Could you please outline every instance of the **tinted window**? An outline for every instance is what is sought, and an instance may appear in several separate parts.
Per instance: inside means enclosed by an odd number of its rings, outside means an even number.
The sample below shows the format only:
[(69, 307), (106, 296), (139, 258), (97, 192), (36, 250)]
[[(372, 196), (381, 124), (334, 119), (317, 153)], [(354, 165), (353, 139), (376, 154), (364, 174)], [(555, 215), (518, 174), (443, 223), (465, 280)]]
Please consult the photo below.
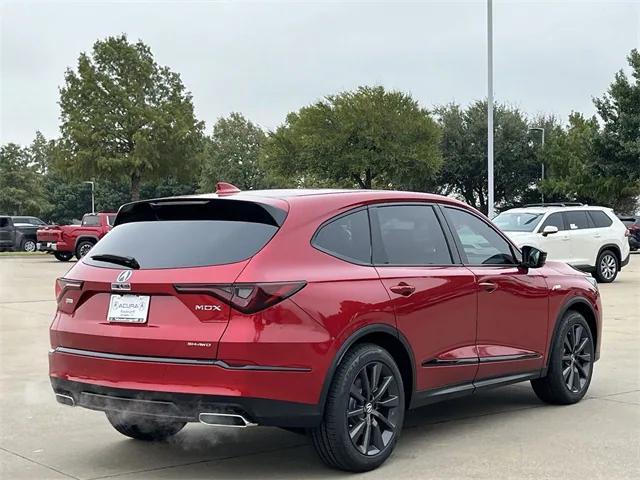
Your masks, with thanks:
[(116, 216), (117, 215), (108, 215), (107, 218), (108, 224), (111, 226), (113, 226)]
[[(194, 267), (233, 263), (248, 259), (262, 249), (278, 230), (279, 225), (269, 209), (275, 213), (276, 209), (253, 202), (215, 199), (183, 201), (178, 200), (134, 203), (124, 207), (117, 218), (117, 225), (93, 247), (90, 253), (81, 261), (98, 266), (112, 268), (122, 268), (117, 265), (91, 259), (93, 255), (104, 254), (134, 257), (143, 269)], [(277, 216), (283, 220), (287, 212), (278, 210)]]
[(431, 206), (406, 205), (404, 206), (396, 206), (380, 207), (375, 209), (378, 221), (379, 230), (374, 237), (374, 263), (379, 264), (402, 265), (440, 265), (453, 263), (447, 243), (441, 226)]
[(592, 228), (589, 222), (586, 211), (566, 211), (564, 213), (566, 225), (568, 230), (585, 229)]
[(0, 228), (5, 228), (9, 226), (9, 223), (8, 218), (4, 217), (0, 217)]
[(368, 213), (365, 209), (357, 212), (343, 216), (325, 225), (319, 229), (313, 240), (313, 245), (322, 250), (335, 256), (348, 260), (352, 260), (361, 263), (371, 263), (371, 250)]
[(607, 214), (602, 211), (596, 210), (598, 211), (588, 211), (588, 215), (590, 216), (592, 221), (596, 228), (603, 228), (611, 226), (613, 222), (611, 218)]
[(271, 238), (279, 228), (269, 225), (237, 221), (204, 221), (168, 221), (134, 222), (121, 225), (115, 228), (93, 247), (89, 255), (83, 259), (86, 263), (113, 268), (120, 268), (116, 265), (91, 260), (91, 256), (101, 254), (110, 254), (135, 258), (143, 269), (192, 267), (232, 263), (247, 259), (259, 251)]
[(84, 215), (82, 222), (82, 226), (99, 226), (100, 224), (99, 217), (96, 215), (86, 215), (85, 217)]
[(14, 225), (15, 224), (28, 224), (30, 223), (28, 217), (12, 217)]
[(497, 265), (512, 264), (516, 263), (512, 250), (508, 242), (501, 236), (487, 223), (474, 215), (458, 209), (446, 207), (448, 219), (462, 246), (463, 251), (467, 258), (467, 263), (473, 265)]
[(551, 213), (546, 219), (540, 227), (539, 232), (542, 232), (546, 226), (553, 226), (557, 227), (559, 231), (564, 230), (564, 221), (561, 213)]

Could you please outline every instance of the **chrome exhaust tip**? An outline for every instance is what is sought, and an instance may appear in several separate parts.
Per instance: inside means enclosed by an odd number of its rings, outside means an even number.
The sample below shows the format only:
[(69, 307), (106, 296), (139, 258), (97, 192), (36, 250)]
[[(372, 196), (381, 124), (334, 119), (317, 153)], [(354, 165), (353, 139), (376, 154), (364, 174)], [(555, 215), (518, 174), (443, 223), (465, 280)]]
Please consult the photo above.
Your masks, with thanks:
[(56, 393), (55, 395), (57, 402), (67, 406), (75, 407), (75, 401), (73, 397), (72, 396)]
[(223, 413), (200, 413), (198, 417), (199, 422), (211, 426), (218, 426), (236, 428), (243, 428), (257, 426), (258, 424), (250, 421), (241, 414)]

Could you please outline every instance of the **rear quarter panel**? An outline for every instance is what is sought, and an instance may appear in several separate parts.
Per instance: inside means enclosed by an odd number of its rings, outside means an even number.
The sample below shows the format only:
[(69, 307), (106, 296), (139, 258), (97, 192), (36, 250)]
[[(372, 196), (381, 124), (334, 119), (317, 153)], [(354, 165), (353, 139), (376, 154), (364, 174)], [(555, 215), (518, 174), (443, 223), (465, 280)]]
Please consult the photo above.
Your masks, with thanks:
[[(250, 320), (239, 314), (233, 314), (220, 346), (220, 358), (233, 360), (244, 355), (244, 361), (268, 362), (289, 365), (294, 361), (305, 364), (319, 375), (315, 394), (319, 398), (322, 382), (342, 344), (355, 332), (364, 326), (376, 323), (396, 327), (394, 311), (389, 297), (374, 267), (352, 264), (315, 249), (311, 244), (311, 239), (320, 223), (360, 205), (356, 203), (334, 211), (329, 197), (322, 209), (307, 210), (302, 199), (297, 199), (297, 208), (292, 208), (279, 233), (252, 259), (239, 277), (237, 282), (307, 281), (305, 287), (281, 305), (287, 312), (272, 308)], [(243, 327), (249, 321), (260, 322), (259, 332), (251, 339), (241, 331), (259, 331)], [(245, 335), (242, 342), (235, 341)], [(254, 355), (261, 358), (245, 358)]]

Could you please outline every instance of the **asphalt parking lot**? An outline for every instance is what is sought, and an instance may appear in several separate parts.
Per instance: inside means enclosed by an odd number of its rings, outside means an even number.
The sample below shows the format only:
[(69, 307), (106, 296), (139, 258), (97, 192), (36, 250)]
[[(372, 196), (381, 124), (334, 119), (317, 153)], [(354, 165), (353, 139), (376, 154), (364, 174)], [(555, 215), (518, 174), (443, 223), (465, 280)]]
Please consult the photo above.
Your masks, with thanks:
[[(58, 262), (50, 256), (38, 254), (31, 256), (0, 256), (0, 479), (139, 479), (337, 478), (351, 476), (325, 468), (305, 437), (273, 428), (230, 430), (191, 424), (168, 443), (150, 444), (127, 439), (111, 428), (101, 413), (61, 406), (54, 400), (47, 374), (48, 328), (54, 310), (53, 287), (55, 278), (64, 274), (71, 265)], [(560, 407), (541, 404), (527, 382), (463, 399), (437, 404), (409, 413), (400, 442), (390, 460), (378, 470), (357, 478), (564, 478), (640, 478), (640, 255), (636, 254), (614, 284), (601, 286), (604, 308), (602, 358), (596, 365), (593, 381), (586, 398), (577, 405)]]

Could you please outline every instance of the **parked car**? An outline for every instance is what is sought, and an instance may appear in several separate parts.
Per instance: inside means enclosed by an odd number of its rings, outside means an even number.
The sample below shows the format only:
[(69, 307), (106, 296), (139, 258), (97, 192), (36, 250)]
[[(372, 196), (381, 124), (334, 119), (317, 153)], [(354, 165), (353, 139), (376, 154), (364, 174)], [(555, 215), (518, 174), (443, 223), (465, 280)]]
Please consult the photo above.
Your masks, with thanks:
[(116, 215), (115, 213), (97, 213), (93, 214), (85, 214), (80, 225), (70, 225), (47, 227), (37, 230), (37, 246), (38, 250), (54, 253), (55, 258), (61, 261), (69, 261), (74, 255), (79, 259), (88, 253), (91, 248), (111, 229)]
[(114, 229), (56, 283), (57, 309), (51, 327), (50, 378), (59, 403), (104, 411), (110, 424), (123, 435), (142, 440), (161, 440), (177, 433), (189, 422), (234, 427), (265, 425), (307, 430), (324, 463), (349, 471), (373, 470), (389, 457), (398, 439), (406, 409), (529, 379), (537, 396), (554, 404), (574, 404), (586, 394), (600, 350), (601, 304), (595, 279), (560, 262), (545, 262), (545, 254), (530, 246), (521, 250), (481, 214), (457, 200), (430, 194), (384, 191), (282, 190), (241, 192), (223, 184), (215, 194), (135, 202), (120, 207)]
[(552, 204), (527, 206), (508, 210), (499, 214), (493, 221), (502, 230), (520, 247), (531, 246), (546, 252), (548, 259), (561, 261), (592, 274), (598, 281), (606, 283), (613, 282), (618, 273), (629, 261), (629, 246), (627, 236), (627, 229), (610, 208), (596, 206)]
[(36, 218), (34, 217), (22, 217), (0, 216), (0, 250), (19, 250), (28, 252), (32, 252), (36, 251), (36, 234), (37, 226), (28, 223), (16, 222), (15, 219), (21, 220), (24, 218)]
[(622, 217), (619, 217), (622, 222), (627, 228), (629, 234), (628, 236), (629, 246), (631, 251), (637, 251), (640, 247), (640, 217), (630, 216), (626, 216)]

